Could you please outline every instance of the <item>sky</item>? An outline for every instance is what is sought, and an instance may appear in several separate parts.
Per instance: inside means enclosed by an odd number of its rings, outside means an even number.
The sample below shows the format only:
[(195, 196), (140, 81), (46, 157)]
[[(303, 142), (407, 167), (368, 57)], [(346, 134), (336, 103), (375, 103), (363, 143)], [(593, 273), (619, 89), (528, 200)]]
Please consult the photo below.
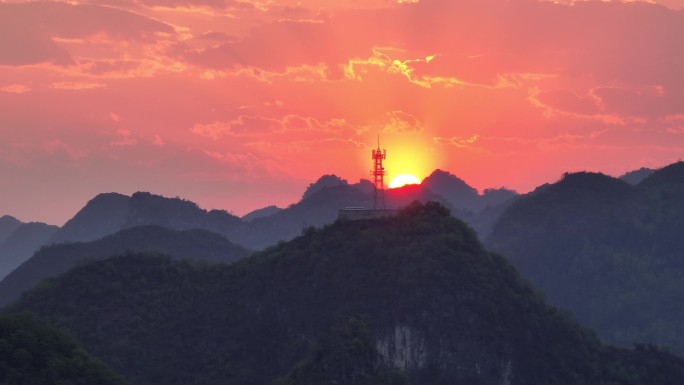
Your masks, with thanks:
[(658, 168), (680, 160), (684, 151), (684, 0), (636, 1), (435, 0), (120, 0), (0, 1), (0, 214), (61, 225), (98, 193), (144, 191), (192, 200), (207, 209), (224, 209), (238, 215), (272, 204), (283, 207), (298, 201), (308, 185), (324, 174), (335, 174), (352, 182), (370, 178), (371, 154), (379, 134), (382, 147), (387, 149), (388, 178), (405, 173), (424, 178), (437, 168), (452, 172), (477, 189), (506, 187), (524, 193), (541, 184), (557, 181), (564, 172), (595, 171), (617, 176), (640, 167)]

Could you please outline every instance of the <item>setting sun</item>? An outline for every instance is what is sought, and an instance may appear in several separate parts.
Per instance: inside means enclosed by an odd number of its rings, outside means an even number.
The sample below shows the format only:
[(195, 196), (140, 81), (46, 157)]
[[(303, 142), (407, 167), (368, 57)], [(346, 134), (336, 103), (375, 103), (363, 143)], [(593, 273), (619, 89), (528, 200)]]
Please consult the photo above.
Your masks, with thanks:
[(407, 185), (419, 184), (422, 182), (418, 178), (412, 175), (408, 174), (400, 174), (392, 179), (389, 184), (389, 188), (396, 188), (401, 187)]

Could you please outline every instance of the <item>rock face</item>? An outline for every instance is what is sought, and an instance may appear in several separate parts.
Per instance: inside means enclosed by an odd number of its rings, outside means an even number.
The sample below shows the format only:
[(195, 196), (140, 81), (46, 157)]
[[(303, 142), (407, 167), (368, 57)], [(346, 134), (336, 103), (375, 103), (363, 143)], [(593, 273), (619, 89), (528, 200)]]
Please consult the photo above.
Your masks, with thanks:
[(416, 331), (405, 325), (395, 325), (393, 332), (390, 329), (388, 334), (379, 337), (377, 343), (377, 350), (382, 363), (388, 366), (400, 369), (404, 371), (416, 371), (425, 369), (427, 361), (426, 358), (426, 343), (425, 338)]

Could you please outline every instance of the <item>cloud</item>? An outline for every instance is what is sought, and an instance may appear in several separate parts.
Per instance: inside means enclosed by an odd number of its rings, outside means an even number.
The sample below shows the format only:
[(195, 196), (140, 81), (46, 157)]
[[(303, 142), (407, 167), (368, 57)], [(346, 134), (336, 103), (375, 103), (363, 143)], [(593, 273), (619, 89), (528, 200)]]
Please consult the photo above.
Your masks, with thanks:
[(31, 91), (31, 88), (25, 85), (21, 84), (13, 84), (1, 87), (0, 86), (0, 91), (9, 93), (20, 94), (26, 93)]
[(51, 63), (63, 66), (74, 64), (74, 58), (63, 45), (58, 43), (59, 39), (80, 39), (92, 36), (100, 33), (119, 40), (152, 41), (155, 35), (159, 33), (171, 34), (175, 32), (171, 26), (140, 15), (110, 7), (90, 5), (77, 5), (61, 2), (42, 2), (8, 3), (1, 2), (0, 7), (0, 65), (23, 65), (43, 63)]
[(388, 120), (383, 128), (383, 132), (404, 134), (409, 133), (418, 133), (423, 132), (424, 128), (419, 120), (412, 115), (402, 111), (392, 111), (385, 114)]
[(444, 145), (446, 144), (455, 146), (459, 148), (464, 148), (471, 147), (477, 142), (479, 137), (476, 133), (469, 137), (447, 137), (449, 138), (441, 137), (437, 137), (433, 138), (434, 142), (440, 144)]
[(84, 90), (94, 90), (104, 88), (107, 86), (103, 83), (87, 82), (54, 82), (49, 85), (50, 88), (58, 90), (73, 90), (77, 91)]
[(600, 110), (599, 105), (600, 101), (596, 98), (589, 95), (582, 97), (567, 89), (555, 89), (557, 90), (540, 91), (537, 96), (538, 102), (552, 109), (575, 114), (588, 115), (597, 114)]

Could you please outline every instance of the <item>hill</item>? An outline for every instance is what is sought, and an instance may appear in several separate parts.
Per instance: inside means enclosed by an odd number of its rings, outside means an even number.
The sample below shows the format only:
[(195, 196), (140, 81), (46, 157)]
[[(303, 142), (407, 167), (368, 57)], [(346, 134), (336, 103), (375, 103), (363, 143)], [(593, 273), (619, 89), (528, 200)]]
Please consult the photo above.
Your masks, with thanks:
[(49, 244), (71, 242), (87, 242), (95, 240), (114, 233), (120, 230), (125, 222), (128, 210), (128, 204), (130, 197), (116, 193), (104, 193), (98, 195), (91, 200), (71, 219), (64, 224), (65, 225), (50, 238)]
[(642, 168), (628, 172), (618, 178), (632, 185), (636, 185), (655, 172), (655, 170), (648, 168), (642, 167)]
[(128, 213), (124, 227), (133, 227), (143, 225), (154, 225), (161, 226), (176, 230), (202, 229), (225, 235), (232, 230), (238, 227), (243, 223), (241, 219), (223, 210), (204, 210), (195, 203), (191, 201), (179, 198), (169, 198), (145, 192), (137, 192), (131, 196), (128, 206)]
[(477, 190), (458, 177), (444, 170), (437, 169), (424, 179), (421, 185), (425, 188), (442, 197), (449, 203), (449, 205), (462, 211), (467, 211), (477, 213), (491, 206), (496, 206), (502, 204), (515, 198), (518, 194), (514, 191), (503, 188), (495, 189), (486, 189), (483, 194), (479, 194)]
[(600, 336), (610, 342), (628, 345), (638, 341), (669, 346), (679, 352), (684, 352), (684, 327), (681, 321), (684, 317), (684, 310), (674, 304), (675, 299), (684, 297), (684, 283), (680, 278), (684, 272), (684, 240), (681, 236), (681, 229), (684, 224), (684, 164), (678, 163), (657, 171), (636, 186), (601, 174), (584, 173), (568, 174), (560, 181), (517, 200), (502, 214), (487, 242), (488, 246), (507, 255), (522, 275), (546, 293), (551, 303), (574, 314), (579, 321), (597, 330)]
[(125, 385), (124, 381), (100, 361), (94, 358), (87, 353), (68, 335), (55, 329), (47, 323), (27, 314), (19, 315), (0, 315), (0, 383), (5, 384), (49, 385), (53, 384), (76, 385)]
[(0, 244), (19, 227), (23, 223), (17, 219), (13, 217), (8, 215), (3, 215), (5, 216), (0, 217)]
[(56, 276), (86, 260), (103, 259), (130, 251), (153, 251), (165, 253), (175, 258), (186, 258), (200, 261), (229, 263), (248, 256), (250, 251), (240, 246), (234, 245), (221, 235), (202, 230), (193, 230), (177, 231), (157, 226), (146, 225), (123, 230), (117, 233), (92, 242), (59, 244), (43, 248), (39, 251), (0, 282), (0, 307), (16, 299), (25, 291), (31, 288), (46, 278)]
[(56, 226), (35, 222), (20, 224), (0, 245), (0, 279), (2, 279), (25, 261), (29, 259), (41, 246), (45, 244), (48, 240), (59, 228)]
[(683, 360), (655, 349), (630, 350), (602, 347), (597, 339), (544, 302), (501, 256), (485, 251), (473, 231), (438, 204), (414, 204), (394, 218), (366, 221), (336, 222), (319, 230), (308, 228), (304, 235), (231, 265), (195, 265), (161, 256), (132, 254), (79, 266), (26, 294), (9, 311), (31, 311), (76, 335), (84, 345), (134, 384), (266, 384), (276, 380), (280, 384), (437, 384), (641, 384), (662, 385), (684, 382)]
[(271, 205), (266, 207), (252, 211), (242, 216), (241, 219), (245, 222), (249, 222), (255, 219), (260, 218), (267, 217), (275, 214), (283, 210), (281, 208), (274, 205)]

